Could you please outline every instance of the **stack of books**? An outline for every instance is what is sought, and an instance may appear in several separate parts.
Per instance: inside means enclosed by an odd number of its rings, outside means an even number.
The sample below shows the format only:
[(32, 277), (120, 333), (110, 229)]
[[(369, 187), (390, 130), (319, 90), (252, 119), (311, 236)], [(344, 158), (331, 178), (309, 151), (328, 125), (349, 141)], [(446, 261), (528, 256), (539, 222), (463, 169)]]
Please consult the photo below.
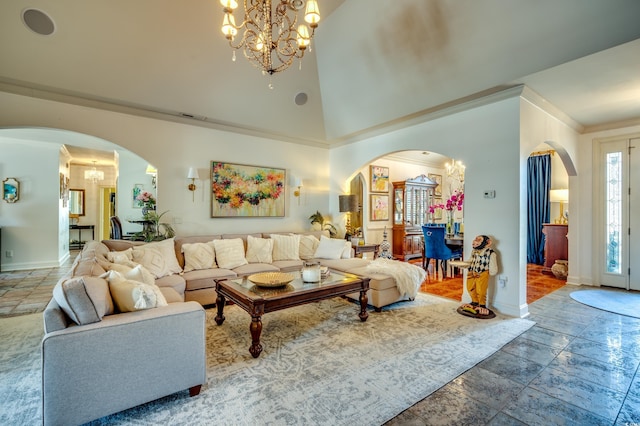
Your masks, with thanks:
[(330, 275), (330, 271), (328, 267), (326, 266), (321, 266), (320, 271), (321, 269), (321, 279), (325, 279), (326, 278)]

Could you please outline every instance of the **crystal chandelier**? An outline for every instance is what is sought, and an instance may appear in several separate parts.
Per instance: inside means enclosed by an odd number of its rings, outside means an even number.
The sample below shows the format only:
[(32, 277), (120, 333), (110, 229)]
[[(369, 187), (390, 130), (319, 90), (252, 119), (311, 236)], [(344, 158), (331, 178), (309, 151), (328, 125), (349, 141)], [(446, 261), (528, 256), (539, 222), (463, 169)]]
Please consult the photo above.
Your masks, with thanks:
[(465, 167), (460, 160), (456, 161), (453, 158), (450, 163), (445, 164), (446, 169), (447, 177), (458, 181), (461, 185), (464, 183)]
[[(224, 13), (222, 32), (229, 41), (230, 46), (234, 49), (241, 49), (248, 60), (265, 74), (273, 74), (287, 69), (292, 63), (295, 58), (303, 58), (306, 49), (309, 45), (320, 20), (319, 8), (316, 0), (273, 0), (278, 3), (272, 11), (272, 0), (244, 0), (244, 21), (237, 27), (233, 13), (239, 3), (235, 0), (220, 0)], [(305, 4), (304, 20), (309, 26), (303, 23), (297, 26), (298, 20), (298, 13)], [(235, 37), (240, 29), (244, 29), (241, 39), (235, 44)], [(231, 59), (235, 60), (235, 50)]]
[(93, 182), (93, 183), (97, 183), (99, 181), (104, 180), (104, 172), (96, 169), (96, 161), (92, 161), (94, 165), (93, 168), (89, 170), (85, 170), (84, 174), (84, 178)]

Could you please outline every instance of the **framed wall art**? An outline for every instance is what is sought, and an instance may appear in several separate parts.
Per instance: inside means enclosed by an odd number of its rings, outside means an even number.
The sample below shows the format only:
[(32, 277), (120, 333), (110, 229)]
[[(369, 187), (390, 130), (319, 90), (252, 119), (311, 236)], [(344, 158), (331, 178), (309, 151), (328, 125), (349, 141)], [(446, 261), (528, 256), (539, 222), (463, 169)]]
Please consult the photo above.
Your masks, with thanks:
[(442, 175), (435, 174), (429, 173), (428, 178), (436, 182), (438, 184), (437, 185), (434, 189), (434, 196), (437, 197), (441, 197), (442, 195)]
[(285, 216), (285, 190), (286, 174), (285, 169), (212, 161), (211, 166), (211, 217), (220, 218), (279, 217)]
[(144, 202), (136, 198), (143, 192), (144, 185), (142, 184), (135, 184), (132, 190), (132, 207), (135, 208), (142, 208), (144, 204)]
[(389, 192), (389, 168), (380, 166), (370, 165), (370, 183), (371, 187), (370, 192)]
[(389, 221), (389, 194), (370, 194), (370, 221)]

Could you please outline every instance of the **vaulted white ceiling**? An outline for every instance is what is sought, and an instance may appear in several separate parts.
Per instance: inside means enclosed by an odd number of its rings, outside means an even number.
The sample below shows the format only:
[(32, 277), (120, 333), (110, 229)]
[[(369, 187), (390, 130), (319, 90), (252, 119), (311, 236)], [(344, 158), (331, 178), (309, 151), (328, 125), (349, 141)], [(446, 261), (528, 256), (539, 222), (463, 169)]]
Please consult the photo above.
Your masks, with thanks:
[[(0, 89), (54, 99), (67, 94), (80, 105), (90, 100), (112, 109), (133, 107), (135, 112), (209, 126), (327, 147), (441, 107), (518, 84), (525, 84), (586, 129), (640, 118), (640, 2), (636, 0), (337, 0), (318, 0), (323, 17), (313, 42), (313, 50), (304, 57), (300, 71), (297, 63), (282, 73), (266, 78), (239, 54), (236, 62), (219, 28), (223, 15), (219, 0), (55, 0), (1, 0), (0, 5)], [(55, 32), (49, 36), (36, 35), (23, 24), (20, 13), (28, 6), (45, 11), (55, 22)], [(294, 97), (303, 91), (309, 98), (304, 106), (295, 105)]]

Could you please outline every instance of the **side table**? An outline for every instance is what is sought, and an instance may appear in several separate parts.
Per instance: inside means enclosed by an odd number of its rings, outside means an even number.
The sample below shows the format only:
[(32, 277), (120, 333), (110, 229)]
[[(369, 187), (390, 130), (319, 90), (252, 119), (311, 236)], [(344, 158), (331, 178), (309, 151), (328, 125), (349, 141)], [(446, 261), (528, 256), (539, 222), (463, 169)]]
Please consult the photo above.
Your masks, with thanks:
[(362, 245), (352, 245), (356, 257), (362, 257), (363, 253), (373, 252), (373, 258), (375, 259), (377, 257), (380, 244), (366, 244)]
[(86, 241), (82, 241), (82, 230), (91, 230), (92, 236), (91, 240), (95, 240), (95, 234), (94, 225), (69, 225), (69, 230), (77, 230), (78, 234), (78, 239), (79, 240), (75, 241), (70, 238), (69, 245), (69, 249), (82, 249)]

